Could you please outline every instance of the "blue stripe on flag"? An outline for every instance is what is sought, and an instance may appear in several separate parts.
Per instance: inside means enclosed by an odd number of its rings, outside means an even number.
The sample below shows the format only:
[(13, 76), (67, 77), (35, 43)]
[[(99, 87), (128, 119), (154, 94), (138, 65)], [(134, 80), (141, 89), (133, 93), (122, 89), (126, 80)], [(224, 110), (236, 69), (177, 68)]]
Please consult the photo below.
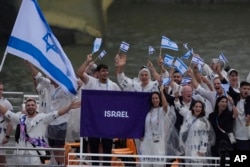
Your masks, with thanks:
[[(68, 77), (58, 68), (52, 64), (40, 50), (33, 45), (29, 43), (24, 40), (19, 39), (15, 37), (11, 36), (8, 43), (8, 47), (11, 47), (18, 50), (28, 54), (38, 61), (43, 68), (50, 72), (55, 79), (60, 82), (64, 84), (62, 85), (65, 85), (69, 92), (73, 93), (71, 94), (75, 94), (77, 93), (72, 83)], [(22, 58), (24, 57), (18, 56)]]

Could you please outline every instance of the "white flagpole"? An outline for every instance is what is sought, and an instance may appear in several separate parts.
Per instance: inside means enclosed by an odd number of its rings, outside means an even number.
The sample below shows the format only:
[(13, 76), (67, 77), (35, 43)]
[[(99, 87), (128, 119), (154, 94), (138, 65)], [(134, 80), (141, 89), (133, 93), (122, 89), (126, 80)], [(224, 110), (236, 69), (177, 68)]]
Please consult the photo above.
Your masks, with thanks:
[[(83, 155), (83, 137), (80, 137), (80, 159), (81, 161), (83, 157), (82, 153)], [(82, 163), (83, 162), (79, 163), (82, 164)]]
[(2, 68), (6, 58), (7, 54), (6, 50), (5, 52), (0, 66), (0, 73), (2, 70)]

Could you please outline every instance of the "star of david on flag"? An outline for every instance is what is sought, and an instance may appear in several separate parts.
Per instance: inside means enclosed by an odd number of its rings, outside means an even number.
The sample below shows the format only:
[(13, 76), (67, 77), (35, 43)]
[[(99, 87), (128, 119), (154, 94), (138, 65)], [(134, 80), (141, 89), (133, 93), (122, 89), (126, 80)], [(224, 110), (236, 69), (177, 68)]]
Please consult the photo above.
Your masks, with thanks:
[(181, 74), (184, 75), (184, 74), (187, 70), (188, 68), (186, 64), (179, 58), (177, 57), (175, 61), (174, 65)]
[(5, 53), (9, 53), (29, 61), (31, 63), (39, 69), (53, 80), (65, 90), (73, 94), (77, 94), (77, 79), (74, 70), (70, 61), (64, 52), (59, 42), (54, 35), (49, 26), (36, 0), (23, 0), (21, 5), (19, 11), (16, 21), (9, 39)]
[(163, 61), (164, 64), (170, 67), (173, 65), (174, 57), (167, 54), (166, 53)]
[(164, 48), (173, 50), (178, 51), (178, 47), (176, 43), (173, 41), (172, 41), (168, 38), (164, 36), (162, 36), (161, 44), (161, 48)]
[(128, 51), (130, 44), (129, 44), (126, 42), (122, 41), (121, 45), (120, 46), (120, 50), (126, 53)]

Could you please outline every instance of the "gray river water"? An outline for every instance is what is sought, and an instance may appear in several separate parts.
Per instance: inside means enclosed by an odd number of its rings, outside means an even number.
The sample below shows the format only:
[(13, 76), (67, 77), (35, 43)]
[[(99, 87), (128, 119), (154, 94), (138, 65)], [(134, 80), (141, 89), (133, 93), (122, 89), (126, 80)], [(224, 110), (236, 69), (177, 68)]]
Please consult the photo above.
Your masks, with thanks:
[[(146, 64), (148, 57), (148, 45), (153, 46), (156, 50), (155, 54), (150, 57), (155, 64), (160, 50), (161, 35), (165, 35), (177, 43), (179, 47), (179, 52), (163, 49), (162, 55), (167, 53), (174, 56), (182, 56), (186, 51), (182, 45), (186, 41), (192, 49), (208, 62), (213, 58), (218, 57), (222, 51), (229, 61), (229, 65), (239, 70), (241, 78), (245, 78), (249, 71), (250, 41), (250, 5), (181, 5), (159, 4), (134, 4), (122, 6), (113, 5), (108, 12), (108, 24), (106, 30), (106, 36), (103, 38), (104, 42), (101, 48), (106, 50), (107, 54), (100, 62), (106, 63), (110, 68), (110, 78), (115, 80), (114, 58), (119, 48), (121, 41), (125, 41), (130, 44), (130, 48), (128, 52), (128, 63), (125, 70), (128, 75), (132, 77), (136, 76), (140, 66)], [(21, 59), (11, 55), (8, 55), (2, 71), (0, 74), (0, 80), (5, 83), (5, 90), (12, 91), (34, 92), (31, 75), (27, 68)], [(69, 45), (63, 47), (71, 61), (76, 70), (85, 59), (87, 54), (92, 51), (92, 45)], [(5, 45), (0, 46), (0, 53), (4, 53)]]

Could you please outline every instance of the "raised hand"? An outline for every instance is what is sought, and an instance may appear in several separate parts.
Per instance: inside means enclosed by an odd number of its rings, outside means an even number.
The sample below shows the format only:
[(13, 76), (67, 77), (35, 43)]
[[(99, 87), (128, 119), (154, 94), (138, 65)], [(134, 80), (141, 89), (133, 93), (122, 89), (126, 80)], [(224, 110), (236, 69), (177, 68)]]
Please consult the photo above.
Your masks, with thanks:
[(126, 63), (127, 59), (127, 55), (125, 54), (117, 54), (115, 58), (115, 66), (124, 66)]

